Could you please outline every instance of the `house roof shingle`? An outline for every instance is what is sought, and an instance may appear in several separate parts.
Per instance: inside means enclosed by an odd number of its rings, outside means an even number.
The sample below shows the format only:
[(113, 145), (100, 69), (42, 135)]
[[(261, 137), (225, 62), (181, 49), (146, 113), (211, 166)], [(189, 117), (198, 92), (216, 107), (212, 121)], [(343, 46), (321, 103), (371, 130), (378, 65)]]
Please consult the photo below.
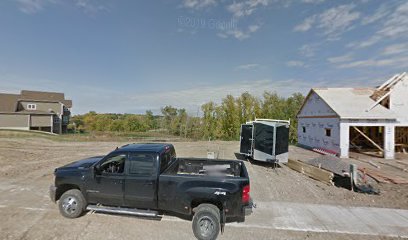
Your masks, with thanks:
[(17, 94), (0, 94), (0, 112), (15, 112), (16, 110), (18, 98), (21, 96)]

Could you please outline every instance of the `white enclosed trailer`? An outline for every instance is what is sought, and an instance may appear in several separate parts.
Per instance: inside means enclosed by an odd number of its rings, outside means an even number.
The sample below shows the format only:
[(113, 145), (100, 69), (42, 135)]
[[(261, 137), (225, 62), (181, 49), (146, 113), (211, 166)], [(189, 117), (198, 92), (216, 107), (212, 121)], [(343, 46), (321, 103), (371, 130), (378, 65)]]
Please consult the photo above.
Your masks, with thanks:
[(289, 131), (290, 121), (283, 120), (263, 119), (257, 119), (255, 120), (241, 125), (240, 138), (240, 157), (249, 158), (254, 160), (275, 163), (286, 163), (288, 159)]

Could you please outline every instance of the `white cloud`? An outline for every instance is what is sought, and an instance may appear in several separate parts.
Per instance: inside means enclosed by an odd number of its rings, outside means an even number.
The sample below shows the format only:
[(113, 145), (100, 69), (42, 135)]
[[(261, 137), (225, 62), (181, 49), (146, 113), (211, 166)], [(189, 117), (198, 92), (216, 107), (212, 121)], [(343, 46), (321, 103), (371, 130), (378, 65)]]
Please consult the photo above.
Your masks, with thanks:
[(357, 48), (363, 48), (371, 46), (381, 41), (388, 39), (406, 39), (408, 36), (408, 2), (405, 1), (398, 5), (393, 12), (387, 15), (385, 14), (381, 19), (383, 20), (380, 25), (380, 29), (375, 32), (373, 36), (369, 38), (362, 41), (353, 42), (348, 45), (348, 47)]
[(348, 63), (346, 63), (336, 66), (339, 68), (355, 68), (376, 67), (384, 67), (403, 68), (408, 67), (408, 56), (400, 56), (398, 57), (389, 58), (377, 59), (369, 59), (356, 61)]
[(363, 48), (368, 47), (375, 44), (380, 41), (382, 37), (378, 35), (375, 35), (371, 37), (370, 38), (360, 42), (356, 41), (357, 42), (352, 42), (346, 45), (346, 47), (351, 48)]
[(227, 10), (232, 13), (234, 17), (239, 17), (246, 16), (252, 14), (253, 10), (254, 9), (244, 9), (245, 5), (244, 3), (240, 2), (235, 2), (233, 3), (227, 7)]
[(250, 64), (246, 64), (237, 66), (235, 69), (238, 70), (246, 70), (255, 69), (261, 67), (259, 66), (261, 65), (252, 63)]
[(324, 2), (326, 0), (302, 0), (303, 3), (315, 4), (319, 4)]
[(340, 35), (347, 31), (351, 30), (353, 27), (353, 23), (360, 18), (360, 12), (354, 11), (355, 5), (351, 4), (346, 5), (342, 5), (328, 9), (320, 14), (313, 15), (307, 18), (300, 24), (294, 27), (294, 31), (306, 32), (313, 28), (316, 28), (322, 30), (324, 35), (330, 40), (338, 39)]
[(106, 7), (106, 6), (101, 3), (103, 1), (89, 0), (77, 0), (67, 1), (65, 2), (61, 0), (14, 0), (18, 3), (18, 7), (21, 12), (28, 14), (34, 14), (43, 10), (49, 5), (54, 4), (61, 4), (65, 3), (74, 4), (77, 8), (81, 9), (86, 13), (94, 13), (108, 9)]
[(252, 33), (257, 31), (260, 27), (259, 25), (251, 25), (248, 27), (248, 31)]
[[(197, 10), (201, 10), (209, 7), (216, 6), (220, 2), (228, 2), (225, 8), (226, 11), (232, 14), (232, 22), (237, 22), (238, 20), (251, 15), (259, 8), (268, 6), (272, 0), (243, 0), (239, 1), (205, 0), (183, 0), (182, 5), (183, 7), (192, 9)], [(252, 24), (248, 23), (245, 27), (237, 27), (226, 29), (217, 29), (220, 30), (217, 34), (220, 38), (227, 38), (231, 37), (235, 38), (239, 40), (243, 40), (249, 38), (251, 34), (256, 32), (260, 29), (261, 25), (259, 24)]]
[(243, 40), (249, 38), (250, 36), (251, 35), (246, 32), (242, 31), (242, 30), (235, 29), (233, 30), (229, 30), (223, 33), (218, 33), (218, 36), (222, 38), (229, 38), (227, 37), (231, 36), (239, 40)]
[(303, 61), (299, 61), (294, 60), (286, 62), (286, 65), (289, 67), (304, 67), (306, 66), (304, 62)]
[(400, 44), (396, 44), (390, 45), (384, 48), (383, 53), (381, 54), (388, 55), (399, 54), (404, 53), (408, 53), (408, 43), (402, 43)]
[(302, 56), (307, 57), (313, 57), (315, 54), (316, 49), (316, 45), (310, 44), (306, 44), (302, 45), (299, 49), (299, 52)]
[(79, 8), (83, 10), (88, 13), (96, 13), (98, 12), (107, 10), (107, 7), (99, 2), (98, 1), (90, 0), (75, 0), (75, 5)]
[(244, 30), (245, 29), (237, 29), (239, 28), (231, 29), (226, 29), (222, 32), (219, 32), (217, 35), (222, 38), (234, 37), (235, 38), (239, 40), (243, 40), (248, 38), (252, 35), (251, 34), (259, 30), (260, 29), (260, 25), (254, 25), (256, 24), (252, 25), (251, 25)]
[(238, 18), (251, 15), (254, 11), (256, 11), (259, 6), (266, 6), (270, 3), (269, 2), (268, 0), (244, 0), (246, 1), (239, 2), (235, 2), (235, 1), (231, 4), (227, 6), (227, 10), (232, 13), (234, 17)]
[(407, 36), (408, 34), (408, 2), (405, 1), (405, 3), (400, 5), (396, 9), (390, 16), (388, 20), (384, 23), (384, 27), (377, 33), (379, 34), (388, 37), (397, 37), (403, 35)]
[(378, 21), (382, 19), (390, 13), (389, 8), (387, 5), (383, 4), (376, 10), (374, 14), (367, 16), (362, 19), (362, 25), (365, 25), (373, 23)]
[(351, 29), (353, 25), (353, 22), (357, 20), (360, 16), (360, 12), (353, 11), (355, 5), (342, 5), (337, 7), (330, 9), (324, 12), (319, 16), (320, 22), (318, 27), (324, 30), (324, 34), (332, 38), (336, 38), (343, 33)]
[(352, 54), (349, 53), (344, 55), (333, 57), (328, 58), (327, 61), (331, 62), (329, 63), (335, 63), (333, 64), (339, 63), (343, 63), (349, 61), (350, 61), (354, 58), (352, 58)]
[(214, 6), (218, 3), (217, 2), (216, 0), (183, 0), (183, 6), (186, 8), (197, 9), (195, 10), (200, 9), (208, 7)]
[(302, 22), (302, 23), (296, 26), (295, 25), (294, 31), (299, 32), (305, 32), (311, 29), (316, 20), (316, 16), (312, 16), (307, 18)]
[(44, 6), (55, 1), (50, 0), (16, 0), (19, 6), (19, 10), (27, 14), (33, 14), (43, 10)]

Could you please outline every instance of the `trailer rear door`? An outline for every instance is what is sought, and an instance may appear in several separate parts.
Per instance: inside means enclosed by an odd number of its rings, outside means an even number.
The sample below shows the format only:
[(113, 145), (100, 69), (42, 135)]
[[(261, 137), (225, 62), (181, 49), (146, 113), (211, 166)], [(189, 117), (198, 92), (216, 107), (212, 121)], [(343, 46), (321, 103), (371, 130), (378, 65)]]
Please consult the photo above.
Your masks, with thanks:
[(241, 127), (241, 132), (240, 137), (241, 135), (240, 142), (240, 153), (242, 154), (251, 155), (252, 153), (252, 128), (253, 128), (252, 124), (242, 124)]
[(276, 138), (275, 155), (277, 155), (288, 152), (289, 136), (289, 126), (285, 126), (278, 126), (276, 129)]
[(274, 148), (274, 126), (266, 125), (268, 124), (258, 123), (254, 123), (254, 140), (255, 138), (254, 145), (254, 149), (270, 155), (274, 154), (273, 150)]

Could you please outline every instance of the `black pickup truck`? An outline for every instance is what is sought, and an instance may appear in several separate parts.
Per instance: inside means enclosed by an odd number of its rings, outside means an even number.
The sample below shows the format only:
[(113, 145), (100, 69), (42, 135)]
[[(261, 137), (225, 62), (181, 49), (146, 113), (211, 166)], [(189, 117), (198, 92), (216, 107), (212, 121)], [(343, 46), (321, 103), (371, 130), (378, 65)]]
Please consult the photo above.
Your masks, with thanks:
[(51, 201), (58, 202), (59, 210), (62, 215), (69, 218), (75, 218), (80, 216), (86, 211), (126, 214), (147, 217), (159, 217), (163, 214), (168, 214), (191, 220), (194, 234), (198, 239), (216, 239), (226, 222), (241, 222), (245, 220), (245, 215), (251, 214), (253, 205), (250, 196), (250, 185), (248, 173), (243, 162), (235, 160), (216, 160), (193, 158), (177, 158), (173, 145), (151, 143), (147, 144), (128, 144), (117, 149), (105, 156), (93, 157), (75, 162), (54, 170), (55, 182), (50, 188)]

